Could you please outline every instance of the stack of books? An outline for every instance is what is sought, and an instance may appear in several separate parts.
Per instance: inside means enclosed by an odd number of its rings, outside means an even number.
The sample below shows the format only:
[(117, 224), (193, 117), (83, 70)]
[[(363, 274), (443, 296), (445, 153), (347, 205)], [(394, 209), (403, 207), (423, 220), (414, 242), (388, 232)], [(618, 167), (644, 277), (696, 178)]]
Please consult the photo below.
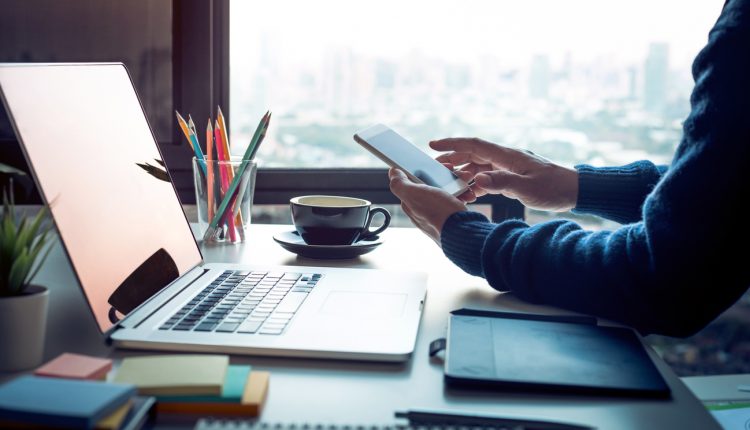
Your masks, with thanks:
[(140, 428), (150, 416), (155, 399), (147, 397), (137, 397), (135, 386), (127, 384), (112, 384), (100, 381), (33, 376), (22, 376), (0, 386), (0, 428), (25, 428), (52, 427), (118, 430), (134, 430)]
[(269, 372), (253, 371), (249, 365), (230, 365), (228, 356), (220, 355), (156, 355), (125, 358), (113, 379), (115, 382), (135, 385), (140, 395), (156, 397), (158, 413), (166, 413), (259, 416), (265, 400), (270, 377)]

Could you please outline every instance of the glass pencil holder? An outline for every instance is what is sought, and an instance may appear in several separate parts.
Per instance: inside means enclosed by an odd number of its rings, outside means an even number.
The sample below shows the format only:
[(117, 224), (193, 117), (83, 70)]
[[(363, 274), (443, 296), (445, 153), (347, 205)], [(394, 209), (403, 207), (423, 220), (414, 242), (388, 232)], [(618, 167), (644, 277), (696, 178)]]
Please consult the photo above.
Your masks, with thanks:
[(196, 197), (196, 202), (200, 236), (205, 243), (240, 243), (245, 241), (247, 228), (251, 220), (251, 213), (257, 169), (257, 162), (253, 160), (243, 160), (239, 158), (233, 158), (227, 161), (219, 160), (199, 160), (193, 156), (193, 172)]

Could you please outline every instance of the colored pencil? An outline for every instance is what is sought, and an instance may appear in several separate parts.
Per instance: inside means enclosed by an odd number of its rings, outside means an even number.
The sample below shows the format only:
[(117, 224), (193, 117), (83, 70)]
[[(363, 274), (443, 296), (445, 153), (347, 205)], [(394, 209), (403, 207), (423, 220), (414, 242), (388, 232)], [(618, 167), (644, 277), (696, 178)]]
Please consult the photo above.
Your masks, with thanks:
[(208, 211), (208, 222), (213, 218), (215, 201), (214, 200), (214, 165), (216, 161), (213, 156), (213, 150), (214, 146), (213, 137), (213, 132), (211, 124), (211, 120), (209, 117), (206, 133), (207, 157), (207, 181), (206, 185), (207, 189)]
[[(217, 123), (215, 123), (214, 132), (214, 138), (217, 148), (217, 152), (221, 154), (219, 164), (221, 179), (222, 196), (223, 194), (222, 202), (225, 200), (229, 189), (230, 182), (229, 171), (231, 171), (231, 165), (228, 164), (229, 160), (228, 154), (224, 150), (225, 146), (223, 145), (221, 133)], [(231, 217), (225, 221), (227, 225), (230, 238), (233, 242), (236, 241), (234, 217)]]
[(220, 205), (203, 238), (204, 241), (216, 234), (216, 228), (219, 222), (225, 215), (227, 208), (239, 185), (240, 179), (243, 175), (250, 161), (250, 155), (257, 150), (257, 144), (262, 134), (265, 134), (265, 129), (268, 125), (268, 119), (271, 117), (268, 111), (260, 121), (257, 127), (250, 144), (246, 151), (241, 164), (233, 180), (224, 196)]
[[(224, 147), (225, 152), (231, 158), (231, 145), (228, 137), (228, 133), (226, 124), (224, 116), (220, 106), (217, 106), (217, 122), (218, 126), (221, 131), (222, 140)], [(235, 219), (235, 223), (238, 225), (244, 225), (242, 220), (243, 216), (241, 211), (239, 210), (241, 206), (240, 204), (236, 204), (233, 212)], [(234, 171), (230, 169), (230, 181), (234, 179)]]
[(205, 159), (196, 136), (189, 127), (179, 112), (175, 111), (177, 117), (178, 123), (183, 133), (187, 139), (190, 145), (194, 152), (199, 165), (201, 168), (204, 174), (207, 174)]
[(197, 137), (197, 129), (190, 114), (188, 114), (188, 119), (187, 123), (189, 127), (193, 134), (195, 134)]
[(254, 159), (260, 146), (264, 139), (270, 122), (271, 117), (271, 113), (270, 111), (266, 113), (266, 120), (261, 135), (259, 139), (250, 152), (249, 157), (250, 161)]
[(228, 137), (228, 132), (227, 132), (225, 120), (222, 112), (220, 106), (217, 106), (218, 113), (217, 114), (217, 120), (221, 133), (225, 150), (227, 154), (231, 154), (231, 148)]
[[(266, 135), (269, 125), (270, 125), (271, 113), (267, 112), (260, 137), (259, 138), (256, 145), (254, 147), (250, 152), (249, 159), (250, 161), (254, 160), (256, 154), (258, 150)], [(242, 196), (246, 191), (246, 189), (249, 184), (249, 178), (242, 181), (238, 191), (237, 196)], [(238, 203), (234, 210), (234, 213), (236, 216), (239, 205)], [(235, 199), (239, 199), (239, 197), (235, 197)]]

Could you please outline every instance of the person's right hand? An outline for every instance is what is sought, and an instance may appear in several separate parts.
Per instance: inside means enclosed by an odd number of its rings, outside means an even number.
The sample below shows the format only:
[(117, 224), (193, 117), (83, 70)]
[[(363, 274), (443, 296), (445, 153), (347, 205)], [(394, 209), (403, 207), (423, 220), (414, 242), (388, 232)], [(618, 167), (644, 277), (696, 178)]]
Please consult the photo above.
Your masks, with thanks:
[(474, 177), (475, 183), (471, 189), (477, 197), (490, 193), (498, 193), (521, 201), (525, 206), (536, 209), (555, 211), (566, 211), (575, 207), (578, 194), (578, 174), (576, 170), (557, 165), (529, 151), (513, 149), (476, 138), (448, 138), (430, 142), (430, 147), (438, 151), (451, 151), (436, 157), (437, 161), (458, 167), (457, 174), (463, 178)]

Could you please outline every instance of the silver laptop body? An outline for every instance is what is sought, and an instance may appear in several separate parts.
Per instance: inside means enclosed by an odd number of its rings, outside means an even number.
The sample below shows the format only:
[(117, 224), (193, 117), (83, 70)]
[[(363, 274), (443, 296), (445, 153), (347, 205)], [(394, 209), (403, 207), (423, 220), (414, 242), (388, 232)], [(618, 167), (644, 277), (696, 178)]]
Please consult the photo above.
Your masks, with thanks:
[(0, 64), (0, 94), (41, 194), (50, 207), (62, 243), (100, 330), (119, 346), (128, 348), (385, 361), (405, 361), (413, 351), (426, 292), (425, 274), (356, 269), (283, 266), (274, 267), (204, 263), (172, 183), (157, 180), (136, 164), (163, 160), (127, 70), (122, 63), (38, 64)]

